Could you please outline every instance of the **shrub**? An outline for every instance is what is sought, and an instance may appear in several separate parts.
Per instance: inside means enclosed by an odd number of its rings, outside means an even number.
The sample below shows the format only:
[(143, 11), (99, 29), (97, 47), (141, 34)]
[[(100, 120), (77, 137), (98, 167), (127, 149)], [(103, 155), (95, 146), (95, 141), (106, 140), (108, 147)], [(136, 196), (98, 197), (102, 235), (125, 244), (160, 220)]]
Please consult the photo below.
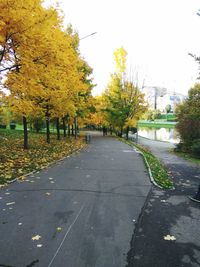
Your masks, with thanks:
[(196, 143), (192, 143), (195, 141), (193, 140), (199, 140), (200, 138), (200, 87), (200, 83), (199, 83), (189, 90), (188, 94), (188, 98), (181, 104), (179, 104), (176, 108), (176, 113), (178, 120), (177, 126), (176, 126), (181, 138), (181, 140), (189, 153), (192, 151), (192, 146), (194, 145), (195, 152), (196, 150)]
[(177, 144), (176, 143), (174, 150), (176, 152), (181, 152), (185, 149), (183, 149), (184, 146), (182, 142), (181, 142)]
[(185, 118), (181, 120), (180, 120), (177, 125), (176, 127), (181, 137), (181, 139), (185, 146), (186, 147), (187, 147), (189, 151), (193, 143), (193, 139), (194, 140), (200, 139), (200, 120), (195, 118), (196, 119), (190, 118)]
[(10, 125), (10, 129), (14, 130), (16, 128), (16, 124), (13, 122), (11, 122)]
[(191, 147), (192, 153), (195, 157), (200, 158), (200, 139), (195, 139), (197, 140), (194, 140)]
[(4, 123), (0, 124), (0, 128), (2, 129), (6, 129), (6, 124), (2, 124)]

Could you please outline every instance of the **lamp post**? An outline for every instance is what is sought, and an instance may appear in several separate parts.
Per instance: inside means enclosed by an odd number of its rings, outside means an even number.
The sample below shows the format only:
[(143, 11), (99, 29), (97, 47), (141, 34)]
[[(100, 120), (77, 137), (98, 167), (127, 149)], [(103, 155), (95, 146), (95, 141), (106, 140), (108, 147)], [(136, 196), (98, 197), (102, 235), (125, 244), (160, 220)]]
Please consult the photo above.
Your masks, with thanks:
[[(77, 118), (77, 114), (74, 119), (75, 133), (75, 139), (77, 139), (78, 135), (78, 129)], [(92, 33), (80, 38), (79, 40), (82, 40), (87, 38), (91, 36), (96, 34), (98, 32), (94, 32)]]
[(90, 34), (80, 38), (80, 40), (82, 40), (96, 34), (98, 32), (94, 32)]

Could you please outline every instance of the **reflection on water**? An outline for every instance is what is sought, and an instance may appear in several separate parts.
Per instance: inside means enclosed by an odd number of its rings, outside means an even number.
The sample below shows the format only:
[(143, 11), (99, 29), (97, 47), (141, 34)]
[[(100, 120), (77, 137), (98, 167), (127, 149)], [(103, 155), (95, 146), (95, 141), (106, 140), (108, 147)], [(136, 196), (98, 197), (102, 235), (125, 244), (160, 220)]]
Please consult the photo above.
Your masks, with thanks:
[(154, 128), (144, 127), (140, 127), (138, 131), (138, 135), (152, 140), (166, 141), (168, 142), (177, 143), (180, 141), (176, 129), (172, 128)]

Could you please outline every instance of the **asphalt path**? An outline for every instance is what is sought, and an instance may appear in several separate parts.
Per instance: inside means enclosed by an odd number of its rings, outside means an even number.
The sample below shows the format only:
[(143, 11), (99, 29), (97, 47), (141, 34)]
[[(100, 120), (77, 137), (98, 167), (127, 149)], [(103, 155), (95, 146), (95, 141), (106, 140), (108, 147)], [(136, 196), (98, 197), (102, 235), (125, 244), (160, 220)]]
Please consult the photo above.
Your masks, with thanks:
[(136, 223), (151, 187), (149, 179), (143, 160), (140, 155), (127, 145), (113, 138), (96, 136), (92, 138), (92, 143), (79, 153), (65, 159), (42, 171), (29, 176), (22, 182), (16, 182), (0, 190), (0, 267), (7, 267), (88, 267), (126, 267), (127, 253), (130, 249), (130, 244)]
[(128, 267), (200, 267), (200, 231), (199, 227), (200, 219), (200, 208), (199, 203), (194, 202), (189, 199), (196, 191), (200, 182), (200, 169), (198, 165), (179, 157), (171, 151), (175, 146), (169, 143), (150, 140), (139, 137), (138, 142), (150, 149), (155, 156), (163, 162), (172, 177), (175, 189), (173, 190), (163, 190), (153, 186), (149, 195), (137, 224), (131, 244), (131, 249), (129, 253), (129, 262)]

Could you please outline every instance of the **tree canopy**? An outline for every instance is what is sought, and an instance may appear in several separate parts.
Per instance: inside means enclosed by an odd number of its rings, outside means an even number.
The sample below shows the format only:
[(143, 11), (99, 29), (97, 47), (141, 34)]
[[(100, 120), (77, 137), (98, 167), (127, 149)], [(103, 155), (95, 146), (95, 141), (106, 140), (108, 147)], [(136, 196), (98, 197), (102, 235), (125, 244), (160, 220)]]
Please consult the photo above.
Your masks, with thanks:
[[(77, 33), (73, 29), (71, 25), (66, 29), (63, 29), (62, 18), (54, 7), (44, 8), (41, 0), (29, 0), (25, 1), (17, 0), (0, 1), (0, 7), (1, 11), (0, 20), (0, 72), (5, 74), (7, 78), (4, 85), (8, 89), (9, 93), (7, 101), (13, 113), (19, 116), (23, 117), (24, 126), (27, 127), (27, 121), (30, 117), (43, 118), (47, 121), (47, 129), (50, 120), (56, 118), (63, 118), (66, 116), (72, 120), (82, 109), (82, 115), (87, 107), (93, 85), (90, 77), (92, 70), (81, 56), (78, 49), (79, 43), (79, 38)], [(47, 131), (47, 141), (50, 142), (49, 136), (49, 132)], [(27, 138), (27, 131), (25, 131), (25, 137)], [(27, 140), (24, 146), (27, 147)]]
[(105, 126), (114, 129), (121, 137), (125, 129), (128, 134), (130, 127), (136, 127), (137, 121), (145, 111), (147, 107), (144, 100), (144, 96), (131, 80), (127, 78), (126, 67), (126, 59), (127, 53), (124, 48), (121, 47), (115, 51), (114, 55), (114, 59), (116, 64), (116, 71), (111, 76), (110, 81), (107, 86), (102, 96), (97, 98), (97, 104), (96, 106), (100, 116), (96, 115), (95, 120)]

